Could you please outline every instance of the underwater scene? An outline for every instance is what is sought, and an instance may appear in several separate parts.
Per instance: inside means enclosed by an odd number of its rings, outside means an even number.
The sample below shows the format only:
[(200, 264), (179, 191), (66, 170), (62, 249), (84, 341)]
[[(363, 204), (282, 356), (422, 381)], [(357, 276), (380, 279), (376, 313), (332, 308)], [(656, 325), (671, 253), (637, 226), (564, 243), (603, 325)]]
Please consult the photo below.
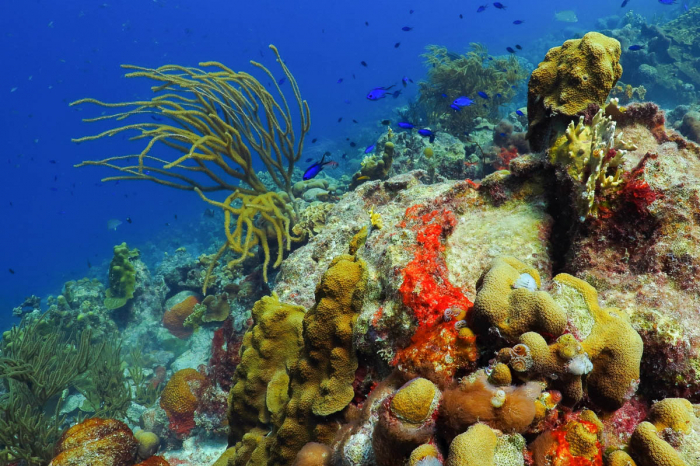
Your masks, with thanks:
[(700, 466), (700, 0), (535, 0), (335, 1), (111, 0), (89, 1), (5, 0), (0, 21), (5, 72), (0, 75), (3, 139), (0, 211), (0, 466)]

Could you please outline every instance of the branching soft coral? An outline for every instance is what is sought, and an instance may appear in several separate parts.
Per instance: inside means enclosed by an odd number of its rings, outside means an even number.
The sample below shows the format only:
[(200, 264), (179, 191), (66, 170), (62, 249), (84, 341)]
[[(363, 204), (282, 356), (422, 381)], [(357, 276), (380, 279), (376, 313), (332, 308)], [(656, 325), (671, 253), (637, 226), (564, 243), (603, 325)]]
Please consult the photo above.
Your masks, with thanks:
[[(250, 249), (259, 244), (265, 252), (265, 277), (270, 255), (267, 245), (267, 228), (274, 229), (278, 240), (279, 253), (275, 265), (280, 263), (284, 248), (288, 249), (293, 239), (289, 232), (290, 221), (284, 197), (271, 193), (256, 173), (254, 152), (265, 166), (274, 185), (293, 200), (292, 179), (295, 164), (300, 159), (304, 139), (310, 128), (309, 106), (302, 99), (296, 82), (274, 46), (270, 46), (290, 84), (300, 112), (300, 133), (297, 141), (289, 105), (276, 83), (277, 99), (254, 77), (244, 72), (235, 72), (217, 62), (200, 62), (202, 69), (168, 65), (153, 69), (124, 65), (126, 69), (135, 70), (126, 77), (144, 77), (160, 82), (151, 89), (160, 94), (150, 100), (116, 103), (107, 103), (89, 98), (78, 100), (70, 105), (92, 103), (103, 107), (127, 110), (121, 112), (84, 120), (90, 122), (152, 116), (156, 122), (148, 120), (120, 126), (95, 135), (78, 138), (75, 142), (90, 141), (132, 130), (140, 132), (133, 140), (148, 140), (146, 146), (139, 154), (108, 157), (97, 161), (86, 161), (76, 166), (97, 165), (115, 169), (123, 173), (103, 180), (146, 180), (179, 189), (196, 191), (208, 202), (223, 209), (227, 215), (226, 220), (227, 241), (217, 255), (218, 259), (227, 248), (240, 256), (233, 264), (243, 261), (250, 253)], [(159, 143), (182, 153), (180, 158), (162, 159), (150, 153)], [(202, 193), (227, 190), (233, 193), (222, 203), (210, 200)], [(262, 71), (275, 83), (272, 73), (260, 63), (251, 61), (252, 65)], [(230, 232), (231, 214), (238, 218), (234, 232)], [(243, 204), (237, 208), (231, 205), (239, 198)]]

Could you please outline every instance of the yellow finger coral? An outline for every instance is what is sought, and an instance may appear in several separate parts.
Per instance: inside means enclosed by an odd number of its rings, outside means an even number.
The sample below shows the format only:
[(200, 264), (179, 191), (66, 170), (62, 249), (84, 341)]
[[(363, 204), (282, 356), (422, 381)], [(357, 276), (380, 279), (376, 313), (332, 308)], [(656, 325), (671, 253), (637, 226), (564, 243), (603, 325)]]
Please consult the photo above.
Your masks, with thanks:
[(589, 104), (596, 103), (602, 107), (608, 95), (622, 74), (620, 63), (621, 47), (617, 40), (596, 32), (589, 32), (580, 39), (568, 40), (561, 46), (550, 49), (544, 59), (533, 72), (528, 85), (528, 117), (529, 123), (528, 138), (533, 151), (541, 151), (548, 147), (550, 136), (563, 129), (573, 116), (587, 108)]
[(493, 261), (492, 265), (477, 282), (477, 294), (474, 304), (473, 319), (476, 332), (487, 333), (492, 326), (497, 327), (503, 337), (515, 344), (521, 334), (531, 331), (550, 336), (559, 336), (566, 326), (566, 315), (547, 292), (537, 290), (540, 285), (540, 278), (537, 271), (513, 257), (502, 257)]
[[(302, 342), (302, 321), (305, 311), (303, 307), (281, 303), (274, 292), (272, 296), (264, 297), (255, 303), (252, 310), (253, 325), (244, 335), (240, 351), (241, 361), (237, 367), (229, 397), (229, 417), (237, 420), (230, 423), (230, 432), (229, 439), (232, 444), (241, 440), (245, 432), (259, 425), (271, 427), (272, 416), (279, 413), (280, 396), (286, 393), (287, 388), (283, 383), (288, 368), (298, 357)], [(267, 393), (268, 387), (272, 387), (271, 394)]]
[(352, 344), (353, 329), (362, 304), (367, 278), (366, 264), (350, 255), (342, 255), (334, 259), (316, 289), (316, 303), (304, 316), (303, 346), (299, 359), (291, 365), (289, 392), (291, 396), (285, 412), (285, 418), (277, 433), (278, 448), (274, 450), (274, 461), (283, 463), (291, 460), (306, 442), (313, 441), (329, 444), (337, 428), (330, 416), (343, 410), (355, 395), (352, 387), (358, 363)]

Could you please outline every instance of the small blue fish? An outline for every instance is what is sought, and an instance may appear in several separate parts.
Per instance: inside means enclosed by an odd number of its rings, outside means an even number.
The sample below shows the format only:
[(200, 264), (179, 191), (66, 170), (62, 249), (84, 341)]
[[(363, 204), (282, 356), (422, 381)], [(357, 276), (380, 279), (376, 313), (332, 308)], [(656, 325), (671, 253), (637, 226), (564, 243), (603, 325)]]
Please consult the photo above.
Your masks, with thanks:
[(480, 90), (477, 94), (484, 99), (489, 99), (489, 97), (485, 92), (481, 91)]
[(483, 6), (479, 6), (476, 12), (479, 13), (484, 12), (488, 5), (481, 5)]
[(412, 83), (413, 83), (413, 80), (411, 78), (404, 76), (402, 79), (402, 84), (405, 88), (409, 82)]
[(440, 95), (444, 98), (447, 98), (448, 97), (447, 94), (443, 93)]
[(333, 163), (332, 161), (326, 162), (325, 161), (326, 154), (324, 154), (320, 162), (316, 162), (307, 168), (307, 169), (304, 173), (302, 178), (304, 181), (312, 179), (320, 173), (324, 166), (328, 164)]
[(629, 0), (624, 0), (622, 3), (621, 8), (623, 8), (628, 4)]
[(415, 127), (414, 125), (408, 122), (399, 122), (398, 125), (400, 128), (405, 129), (411, 129)]
[(433, 143), (435, 139), (436, 134), (429, 129), (422, 128), (424, 129), (422, 129), (418, 130), (418, 132), (421, 136), (425, 137), (429, 137), (430, 144), (431, 143)]
[(511, 47), (506, 47), (506, 49), (508, 52), (513, 54), (516, 53), (514, 49)]
[(503, 96), (499, 93), (497, 93), (496, 96), (496, 98), (500, 98)]
[(522, 111), (518, 109), (518, 110), (515, 111), (515, 113), (519, 116), (523, 116), (525, 115)]
[(278, 80), (278, 84), (281, 85), (285, 83), (286, 79), (287, 78), (283, 77)]
[(506, 6), (499, 2), (494, 2), (493, 5), (495, 8), (505, 10), (506, 8)]
[(391, 85), (393, 86), (385, 87), (380, 87), (372, 89), (367, 95), (366, 98), (369, 100), (375, 101), (384, 98), (389, 90), (395, 86), (396, 85)]
[(460, 111), (461, 108), (459, 106), (454, 104), (450, 104), (450, 108), (451, 108), (456, 111)]
[(367, 154), (373, 151), (374, 151), (376, 145), (374, 144), (372, 144), (365, 149), (364, 153)]
[(514, 21), (513, 22), (514, 25), (519, 25), (524, 23), (524, 20), (516, 20)]
[(410, 11), (409, 9), (409, 14), (413, 14), (414, 12), (414, 11), (412, 8)]
[(628, 50), (633, 51), (638, 51), (644, 48), (644, 45), (633, 45), (628, 47)]
[(452, 104), (459, 107), (470, 106), (473, 102), (472, 100), (467, 97), (463, 96), (461, 96), (454, 100)]
[(658, 0), (659, 2), (660, 3), (666, 5), (671, 5), (676, 3), (676, 0)]
[(397, 90), (392, 93), (393, 98), (395, 98), (395, 99), (399, 97), (399, 96), (402, 92), (402, 90)]
[(339, 78), (337, 81), (337, 84), (339, 84), (343, 82), (343, 78)]
[(402, 31), (403, 31), (407, 32), (412, 30), (413, 28), (414, 27), (405, 26), (403, 28), (402, 26)]
[(684, 9), (686, 12), (689, 11), (689, 7), (687, 3), (684, 3), (683, 8), (684, 6)]

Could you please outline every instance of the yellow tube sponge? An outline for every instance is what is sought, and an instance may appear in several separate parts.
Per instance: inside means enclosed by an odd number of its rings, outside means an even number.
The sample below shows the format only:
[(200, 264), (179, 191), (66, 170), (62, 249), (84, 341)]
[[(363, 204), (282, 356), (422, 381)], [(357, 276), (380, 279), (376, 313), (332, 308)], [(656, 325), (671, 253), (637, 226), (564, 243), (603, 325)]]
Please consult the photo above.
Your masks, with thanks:
[(620, 64), (621, 46), (617, 40), (596, 32), (589, 32), (580, 39), (568, 40), (561, 46), (550, 49), (543, 60), (532, 74), (528, 86), (528, 115), (529, 125), (528, 138), (532, 149), (537, 152), (545, 149), (549, 144), (549, 137), (552, 131), (551, 120), (554, 115), (569, 118), (586, 109), (590, 103), (596, 103), (602, 107), (608, 95), (622, 74), (622, 68)]
[(502, 257), (493, 261), (491, 268), (477, 281), (477, 294), (474, 304), (473, 315), (475, 331), (485, 333), (493, 326), (498, 328), (502, 336), (512, 343), (516, 343), (522, 334), (531, 331), (556, 337), (563, 332), (567, 322), (565, 313), (553, 300), (549, 294), (543, 291), (538, 291), (540, 280), (538, 272), (517, 259), (510, 257)]

